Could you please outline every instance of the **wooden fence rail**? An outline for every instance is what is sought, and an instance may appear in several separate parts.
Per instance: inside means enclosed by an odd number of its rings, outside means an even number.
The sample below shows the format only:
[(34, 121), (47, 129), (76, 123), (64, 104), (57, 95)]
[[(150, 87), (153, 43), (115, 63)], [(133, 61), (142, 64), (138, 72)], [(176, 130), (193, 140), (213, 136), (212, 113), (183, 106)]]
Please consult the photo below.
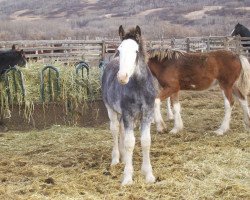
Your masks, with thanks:
[[(85, 60), (86, 62), (97, 61), (99, 62), (105, 58), (106, 53), (114, 53), (120, 42), (120, 40), (117, 39), (113, 40), (33, 40), (11, 41), (0, 41), (0, 50), (5, 50), (10, 49), (13, 44), (18, 45), (20, 49), (24, 49), (28, 58), (42, 59), (47, 61), (51, 60), (70, 61), (74, 61)], [(153, 40), (146, 43), (148, 49), (159, 48), (164, 49), (171, 48), (188, 52), (196, 52), (198, 51), (203, 52), (220, 49), (226, 49), (231, 50), (235, 52), (244, 54), (250, 59), (250, 38), (233, 37), (217, 36), (212, 36), (208, 37), (192, 37), (177, 39), (174, 38), (170, 39), (164, 39), (155, 41)], [(242, 45), (249, 45), (243, 47)]]

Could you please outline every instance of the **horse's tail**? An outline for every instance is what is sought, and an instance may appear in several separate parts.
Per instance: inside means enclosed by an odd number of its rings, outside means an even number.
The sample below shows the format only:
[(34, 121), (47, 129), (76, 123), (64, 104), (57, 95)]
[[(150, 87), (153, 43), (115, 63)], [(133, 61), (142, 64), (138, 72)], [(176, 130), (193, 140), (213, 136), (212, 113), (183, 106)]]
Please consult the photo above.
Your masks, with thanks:
[(250, 90), (250, 64), (248, 60), (245, 56), (241, 55), (239, 57), (241, 63), (242, 69), (239, 77), (236, 83), (236, 84), (238, 88), (242, 94), (243, 96), (247, 96)]

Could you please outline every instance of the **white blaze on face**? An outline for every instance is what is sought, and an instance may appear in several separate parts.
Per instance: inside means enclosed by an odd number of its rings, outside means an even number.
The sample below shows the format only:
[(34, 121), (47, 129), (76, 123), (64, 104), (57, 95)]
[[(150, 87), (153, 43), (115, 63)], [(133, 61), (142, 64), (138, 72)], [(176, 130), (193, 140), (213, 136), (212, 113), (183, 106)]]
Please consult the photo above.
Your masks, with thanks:
[(127, 40), (122, 41), (121, 45), (118, 47), (119, 55), (119, 60), (120, 64), (118, 74), (117, 73), (118, 81), (122, 84), (127, 84), (129, 80), (129, 79), (134, 72), (134, 71), (136, 64), (137, 53), (139, 49), (139, 46), (136, 41), (135, 41), (131, 39), (127, 39)]

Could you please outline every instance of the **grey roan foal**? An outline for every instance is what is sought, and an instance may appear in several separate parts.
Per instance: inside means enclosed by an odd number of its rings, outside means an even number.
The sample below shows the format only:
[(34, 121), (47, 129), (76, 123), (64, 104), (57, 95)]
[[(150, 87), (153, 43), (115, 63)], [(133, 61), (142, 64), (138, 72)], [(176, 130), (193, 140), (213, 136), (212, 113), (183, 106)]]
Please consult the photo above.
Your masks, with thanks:
[(132, 184), (133, 180), (132, 181), (133, 170), (132, 157), (135, 143), (134, 130), (133, 132), (134, 126), (136, 120), (140, 119), (141, 133), (141, 142), (143, 158), (142, 171), (146, 178), (146, 182), (154, 182), (155, 178), (152, 172), (152, 167), (150, 161), (150, 147), (151, 143), (150, 128), (154, 113), (154, 103), (157, 93), (154, 84), (154, 79), (146, 63), (143, 42), (141, 36), (141, 31), (139, 25), (125, 34), (123, 27), (119, 26), (119, 34), (122, 41), (118, 49), (118, 54), (119, 56), (106, 65), (102, 79), (102, 86), (103, 100), (107, 108), (110, 121), (110, 127), (113, 137), (112, 165), (118, 164), (120, 159), (125, 162), (124, 175), (122, 185)]

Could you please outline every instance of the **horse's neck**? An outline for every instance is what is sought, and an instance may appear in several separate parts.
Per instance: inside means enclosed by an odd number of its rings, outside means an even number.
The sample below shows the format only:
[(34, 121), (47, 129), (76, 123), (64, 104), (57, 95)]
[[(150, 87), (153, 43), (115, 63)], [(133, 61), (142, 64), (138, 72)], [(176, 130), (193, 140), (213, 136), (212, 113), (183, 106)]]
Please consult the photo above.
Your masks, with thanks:
[(148, 75), (150, 72), (144, 59), (140, 59), (138, 62), (138, 63), (135, 68), (134, 77), (135, 79), (140, 81), (142, 80), (146, 80), (148, 76)]
[(162, 67), (163, 65), (158, 61), (153, 58), (149, 59), (148, 65), (152, 73), (155, 77), (159, 77), (161, 75), (162, 71)]
[(243, 37), (250, 37), (250, 32), (245, 26), (244, 29), (241, 31), (240, 36)]

